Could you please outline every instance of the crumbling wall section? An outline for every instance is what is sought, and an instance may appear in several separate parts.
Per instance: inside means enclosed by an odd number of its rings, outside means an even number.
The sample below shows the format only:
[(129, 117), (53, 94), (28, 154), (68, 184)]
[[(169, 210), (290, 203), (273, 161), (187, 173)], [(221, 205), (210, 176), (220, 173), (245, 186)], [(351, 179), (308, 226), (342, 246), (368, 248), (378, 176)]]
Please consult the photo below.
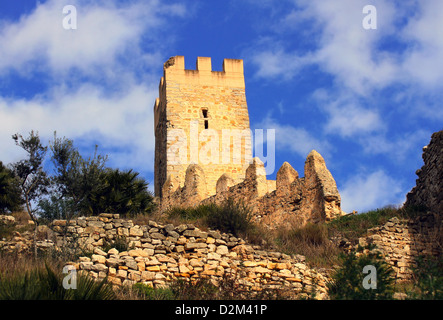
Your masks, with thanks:
[(417, 266), (417, 258), (433, 256), (438, 257), (442, 255), (443, 233), (443, 221), (441, 216), (432, 213), (428, 213), (417, 217), (408, 219), (395, 217), (390, 219), (388, 222), (381, 226), (368, 230), (369, 235), (359, 239), (359, 245), (364, 248), (369, 244), (375, 245), (374, 250), (378, 250), (389, 264), (391, 265), (395, 273), (396, 279), (399, 282), (412, 279), (414, 275), (414, 270)]
[(416, 185), (407, 195), (407, 200), (404, 206), (423, 206), (435, 213), (443, 214), (443, 130), (433, 134), (429, 145), (424, 147), (422, 156), (424, 163), (421, 169), (416, 171), (418, 178), (416, 181)]
[[(185, 186), (181, 187), (172, 181), (171, 177), (164, 186), (163, 196), (160, 209), (164, 211), (174, 206), (192, 207), (200, 204), (215, 203), (219, 204), (229, 198), (237, 202), (242, 201), (251, 207), (254, 213), (253, 220), (271, 228), (286, 225), (314, 223), (329, 221), (344, 214), (341, 209), (341, 199), (335, 181), (326, 166), (323, 157), (314, 150), (308, 155), (305, 165), (305, 177), (301, 178), (289, 163), (285, 162), (277, 173), (277, 179), (273, 181), (267, 180), (264, 164), (259, 158), (254, 158), (245, 173), (245, 178), (242, 182), (235, 184), (235, 180), (227, 173), (223, 174), (216, 182), (216, 194), (208, 197), (204, 197), (206, 186), (204, 182), (204, 170), (196, 165), (190, 165), (187, 171)], [(198, 180), (198, 185), (194, 182)]]

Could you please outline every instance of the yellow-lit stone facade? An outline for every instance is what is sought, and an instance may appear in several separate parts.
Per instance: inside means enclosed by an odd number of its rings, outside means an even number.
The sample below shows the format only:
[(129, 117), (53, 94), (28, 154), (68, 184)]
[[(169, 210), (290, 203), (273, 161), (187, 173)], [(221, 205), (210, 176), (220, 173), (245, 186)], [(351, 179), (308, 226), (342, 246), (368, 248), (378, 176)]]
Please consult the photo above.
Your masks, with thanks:
[(190, 164), (197, 164), (203, 166), (206, 184), (206, 196), (215, 195), (217, 180), (226, 172), (237, 183), (243, 181), (246, 169), (252, 157), (250, 124), (246, 99), (243, 66), (243, 60), (231, 59), (224, 59), (222, 71), (213, 71), (210, 57), (197, 57), (196, 70), (186, 70), (184, 56), (176, 56), (169, 59), (164, 65), (164, 73), (159, 86), (159, 97), (156, 101), (154, 108), (155, 122), (155, 192), (156, 196), (162, 197), (162, 189), (167, 179), (174, 189), (184, 186), (186, 171)]

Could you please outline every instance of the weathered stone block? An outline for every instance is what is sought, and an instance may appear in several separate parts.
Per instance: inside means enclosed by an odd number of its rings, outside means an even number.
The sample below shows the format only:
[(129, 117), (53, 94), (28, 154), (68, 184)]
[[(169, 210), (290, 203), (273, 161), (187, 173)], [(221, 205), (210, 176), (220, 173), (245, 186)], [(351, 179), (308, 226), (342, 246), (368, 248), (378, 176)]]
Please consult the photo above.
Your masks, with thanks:
[(207, 248), (207, 244), (205, 243), (199, 243), (193, 242), (195, 243), (188, 242), (187, 244), (186, 242), (185, 248), (186, 250), (199, 249)]

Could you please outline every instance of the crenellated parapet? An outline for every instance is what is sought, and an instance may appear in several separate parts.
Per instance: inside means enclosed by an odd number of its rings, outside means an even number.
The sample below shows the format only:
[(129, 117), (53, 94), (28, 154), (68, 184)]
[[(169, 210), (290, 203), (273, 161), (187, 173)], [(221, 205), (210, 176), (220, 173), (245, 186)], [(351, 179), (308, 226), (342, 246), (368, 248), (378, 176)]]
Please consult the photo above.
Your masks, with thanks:
[(163, 78), (168, 82), (172, 77), (174, 82), (179, 83), (196, 84), (208, 86), (224, 86), (245, 88), (243, 60), (237, 59), (223, 59), (222, 71), (212, 71), (212, 62), (210, 57), (198, 57), (196, 63), (196, 70), (185, 69), (185, 61), (184, 56), (175, 56), (166, 61), (163, 68), (164, 72)]

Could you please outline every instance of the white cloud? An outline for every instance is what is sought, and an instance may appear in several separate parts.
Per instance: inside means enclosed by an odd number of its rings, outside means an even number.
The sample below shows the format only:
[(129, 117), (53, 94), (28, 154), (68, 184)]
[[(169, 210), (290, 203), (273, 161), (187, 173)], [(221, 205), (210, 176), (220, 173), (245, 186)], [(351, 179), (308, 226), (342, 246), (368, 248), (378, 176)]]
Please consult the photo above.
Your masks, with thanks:
[(108, 153), (110, 165), (125, 168), (131, 167), (144, 172), (153, 171), (154, 150), (153, 107), (158, 91), (159, 74), (150, 73), (150, 68), (161, 66), (164, 58), (161, 52), (170, 41), (162, 36), (167, 30), (166, 17), (182, 17), (186, 11), (185, 6), (180, 4), (167, 5), (157, 0), (143, 1), (130, 1), (122, 4), (117, 1), (103, 1), (73, 0), (68, 3), (77, 6), (77, 30), (65, 30), (62, 26), (64, 5), (55, 0), (49, 0), (36, 6), (35, 10), (15, 21), (1, 21), (0, 42), (9, 44), (0, 46), (0, 77), (8, 79), (9, 71), (17, 71), (21, 77), (38, 81), (36, 73), (44, 73), (48, 78), (40, 91), (33, 96), (21, 96), (16, 93), (10, 97), (0, 95), (0, 140), (1, 160), (6, 163), (16, 161), (22, 157), (24, 153), (12, 142), (11, 135), (18, 132), (26, 136), (30, 130), (37, 130), (44, 143), (53, 138), (53, 132), (79, 142), (98, 144), (100, 153)]
[(378, 42), (384, 36), (393, 32), (392, 26), (395, 10), (391, 3), (378, 1), (373, 3), (377, 9), (377, 30), (367, 30), (362, 27), (362, 21), (365, 16), (362, 12), (363, 7), (368, 4), (367, 1), (343, 0), (331, 2), (309, 2), (310, 10), (314, 16), (323, 26), (319, 48), (315, 54), (315, 61), (326, 71), (336, 76), (337, 80), (358, 93), (364, 95), (374, 87), (379, 87), (391, 82), (396, 76), (396, 65), (392, 63), (393, 59), (389, 53), (376, 50)]
[(146, 31), (159, 26), (163, 23), (160, 15), (183, 15), (182, 9), (176, 5), (170, 6), (168, 11), (157, 1), (131, 2), (125, 5), (118, 5), (112, 1), (94, 2), (78, 0), (69, 2), (77, 8), (77, 30), (64, 30), (62, 23), (65, 16), (62, 12), (63, 6), (59, 1), (51, 0), (42, 4), (38, 4), (35, 10), (14, 23), (4, 24), (0, 33), (0, 42), (9, 44), (0, 47), (0, 71), (15, 69), (25, 74), (31, 69), (37, 68), (59, 74), (75, 68), (86, 74), (92, 75), (97, 72), (96, 67), (108, 69), (115, 65), (117, 57), (138, 54), (139, 42), (143, 35), (145, 40), (152, 40), (154, 33)]
[(6, 163), (18, 160), (22, 154), (18, 147), (13, 147), (11, 135), (17, 132), (26, 135), (31, 130), (38, 131), (43, 141), (51, 140), (55, 130), (58, 136), (65, 136), (75, 141), (87, 137), (92, 141), (99, 140), (99, 148), (113, 150), (110, 154), (110, 160), (120, 159), (121, 154), (126, 156), (116, 163), (123, 166), (153, 167), (152, 157), (154, 146), (152, 103), (157, 95), (156, 89), (140, 86), (133, 86), (125, 95), (111, 96), (105, 96), (100, 88), (89, 85), (83, 85), (74, 92), (66, 91), (62, 89), (54, 90), (48, 100), (41, 100), (37, 98), (30, 100), (12, 100), (0, 99), (0, 118), (2, 122), (0, 129), (0, 144), (2, 151), (2, 160)]
[(425, 87), (436, 88), (441, 88), (443, 77), (441, 70), (443, 70), (443, 33), (441, 25), (443, 20), (443, 2), (439, 1), (425, 0), (419, 2), (419, 7), (415, 16), (408, 20), (408, 24), (400, 35), (404, 40), (413, 44), (405, 53), (406, 56), (401, 67), (405, 72), (404, 78), (409, 82), (418, 83)]
[(413, 132), (408, 132), (394, 135), (376, 134), (360, 138), (360, 142), (363, 147), (363, 151), (368, 154), (374, 155), (381, 154), (385, 154), (397, 163), (407, 160), (411, 153), (416, 154), (426, 144), (422, 141), (428, 141), (432, 134), (433, 133), (427, 130), (420, 129)]
[(318, 104), (320, 109), (327, 115), (328, 119), (325, 125), (325, 132), (331, 134), (337, 134), (345, 138), (367, 135), (375, 132), (379, 132), (385, 130), (385, 125), (378, 111), (379, 110), (365, 108), (360, 105), (358, 99), (353, 95), (340, 93), (333, 97), (328, 94), (325, 90), (319, 89), (312, 95)]
[(283, 150), (292, 152), (302, 157), (306, 157), (313, 148), (325, 157), (328, 157), (331, 150), (331, 147), (329, 143), (314, 136), (307, 130), (301, 127), (298, 128), (288, 124), (283, 124), (275, 119), (271, 115), (267, 115), (261, 122), (257, 123), (254, 127), (264, 129), (275, 129), (275, 141), (277, 150)]
[[(390, 53), (376, 50), (379, 41), (383, 36), (392, 34), (395, 30), (392, 26), (394, 19), (395, 9), (393, 5), (382, 1), (375, 1), (378, 15), (378, 30), (365, 30), (362, 26), (363, 15), (362, 10), (368, 1), (363, 0), (341, 0), (339, 1), (296, 1), (297, 8), (288, 12), (282, 20), (276, 23), (280, 28), (298, 30), (297, 35), (304, 35), (311, 45), (315, 43), (316, 47), (305, 53), (300, 53), (296, 50), (270, 49), (260, 45), (261, 49), (254, 54), (253, 62), (258, 66), (257, 75), (263, 77), (282, 77), (286, 79), (292, 78), (305, 65), (316, 65), (325, 71), (333, 75), (338, 83), (362, 95), (368, 94), (372, 88), (380, 88), (394, 80), (398, 75), (398, 66)], [(268, 39), (269, 46), (278, 46), (279, 42)], [(312, 28), (309, 32), (305, 30), (306, 26)], [(264, 58), (268, 58), (268, 64)]]
[(346, 212), (351, 212), (355, 210), (361, 213), (370, 210), (376, 209), (388, 205), (400, 205), (404, 202), (405, 198), (402, 188), (401, 182), (391, 177), (382, 170), (378, 170), (371, 173), (364, 172), (353, 176), (340, 187), (339, 190), (341, 197), (341, 207)]
[(285, 52), (282, 48), (277, 48), (270, 51), (264, 51), (258, 52), (252, 56), (252, 62), (258, 67), (258, 71), (256, 72), (256, 76), (261, 78), (274, 77), (280, 77), (285, 80), (291, 79), (302, 67), (306, 65), (310, 58), (307, 56), (299, 56)]
[[(443, 2), (434, 0), (392, 2), (377, 0), (371, 2), (377, 9), (377, 30), (365, 30), (362, 26), (363, 17), (362, 8), (369, 3), (364, 0), (313, 1), (302, 0), (293, 2), (293, 8), (284, 12), (278, 21), (271, 20), (268, 24), (274, 35), (266, 37), (266, 41), (260, 41), (254, 49), (252, 62), (257, 66), (256, 75), (262, 78), (278, 78), (290, 81), (304, 66), (313, 65), (317, 66), (323, 71), (333, 76), (336, 84), (359, 95), (367, 97), (376, 89), (381, 89), (393, 84), (413, 85), (412, 90), (424, 89), (430, 92), (441, 90), (443, 62), (443, 38), (441, 24), (443, 20)], [(394, 39), (396, 43), (391, 47), (385, 50), (384, 45)], [(299, 51), (307, 45), (309, 49), (304, 52)], [(266, 3), (272, 7), (273, 3)], [(294, 40), (288, 41), (293, 36)]]

